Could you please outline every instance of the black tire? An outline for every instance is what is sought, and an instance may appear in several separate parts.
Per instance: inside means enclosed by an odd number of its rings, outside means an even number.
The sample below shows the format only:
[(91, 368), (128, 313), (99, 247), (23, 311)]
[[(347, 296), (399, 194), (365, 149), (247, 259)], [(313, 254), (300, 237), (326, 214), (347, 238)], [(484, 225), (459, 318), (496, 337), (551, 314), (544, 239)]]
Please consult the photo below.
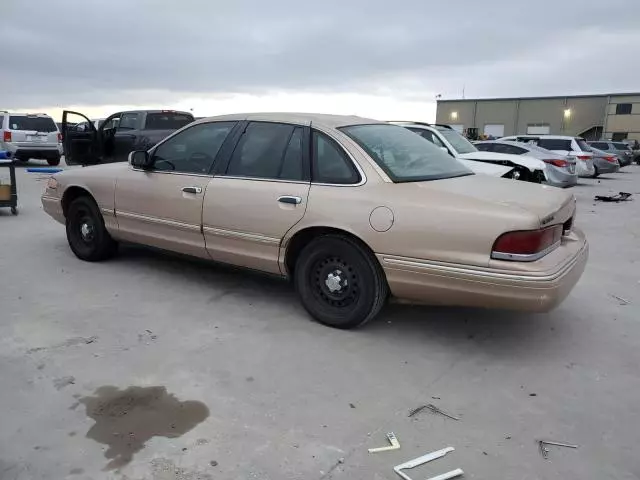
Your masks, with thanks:
[(57, 157), (55, 158), (51, 158), (47, 159), (47, 162), (49, 166), (57, 166), (60, 164), (61, 158), (62, 157)]
[(593, 173), (592, 178), (596, 178), (600, 175), (599, 174), (597, 167), (594, 166), (594, 175)]
[(93, 199), (87, 196), (81, 196), (72, 201), (69, 207), (66, 218), (66, 230), (68, 242), (73, 253), (80, 259), (91, 262), (104, 260), (113, 256), (117, 250), (117, 244), (111, 237), (105, 227), (103, 218)]
[[(328, 326), (343, 329), (355, 328), (364, 324), (375, 317), (383, 307), (388, 296), (388, 287), (384, 273), (376, 258), (354, 240), (346, 236), (330, 234), (318, 237), (305, 246), (296, 262), (294, 278), (296, 289), (303, 305), (310, 315), (319, 322)], [(331, 287), (330, 281), (334, 282)]]

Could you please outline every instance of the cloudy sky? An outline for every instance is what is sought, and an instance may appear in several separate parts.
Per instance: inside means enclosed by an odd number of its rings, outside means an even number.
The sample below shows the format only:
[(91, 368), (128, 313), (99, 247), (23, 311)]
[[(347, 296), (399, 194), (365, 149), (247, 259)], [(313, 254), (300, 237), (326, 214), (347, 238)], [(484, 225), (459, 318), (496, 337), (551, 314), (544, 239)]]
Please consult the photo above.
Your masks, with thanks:
[(443, 2), (420, 0), (324, 0), (320, 2), (290, 0), (2, 0), (0, 109), (48, 112), (58, 118), (63, 107), (76, 109), (98, 118), (123, 108), (142, 107), (192, 109), (196, 116), (245, 111), (307, 111), (355, 114), (382, 119), (434, 119), (436, 95), (460, 99), (464, 87), (466, 97), (556, 95), (640, 90), (640, 0), (537, 0), (528, 7), (516, 0), (462, 0)]

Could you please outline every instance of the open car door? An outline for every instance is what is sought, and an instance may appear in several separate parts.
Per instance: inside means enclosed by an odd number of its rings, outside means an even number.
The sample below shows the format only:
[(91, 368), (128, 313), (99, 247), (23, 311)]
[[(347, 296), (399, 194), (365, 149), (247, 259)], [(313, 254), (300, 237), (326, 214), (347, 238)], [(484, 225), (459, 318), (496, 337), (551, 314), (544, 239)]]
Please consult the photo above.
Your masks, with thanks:
[[(96, 129), (92, 121), (84, 115), (80, 113), (72, 111), (64, 110), (62, 120), (62, 131), (65, 160), (67, 165), (94, 165), (100, 162), (100, 150), (99, 140)], [(75, 116), (79, 117), (78, 122), (71, 122), (69, 116)]]

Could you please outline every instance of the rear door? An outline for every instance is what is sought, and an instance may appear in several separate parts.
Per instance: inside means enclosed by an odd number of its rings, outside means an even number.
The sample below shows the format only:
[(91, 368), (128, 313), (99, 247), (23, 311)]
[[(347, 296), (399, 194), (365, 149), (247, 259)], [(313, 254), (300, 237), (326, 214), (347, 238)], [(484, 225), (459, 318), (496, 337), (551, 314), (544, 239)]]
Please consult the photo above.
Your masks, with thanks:
[(214, 260), (277, 274), (281, 273), (278, 263), (281, 240), (290, 229), (301, 220), (305, 212), (310, 186), (309, 127), (267, 122), (250, 122), (245, 124), (237, 143), (208, 185), (203, 206), (203, 229), (207, 250)]
[[(64, 110), (62, 120), (62, 133), (65, 158), (66, 165), (90, 165), (99, 163), (100, 157), (100, 151), (98, 138), (96, 129), (90, 119), (81, 113), (72, 111)], [(71, 124), (78, 125), (82, 124), (83, 128), (74, 128)]]

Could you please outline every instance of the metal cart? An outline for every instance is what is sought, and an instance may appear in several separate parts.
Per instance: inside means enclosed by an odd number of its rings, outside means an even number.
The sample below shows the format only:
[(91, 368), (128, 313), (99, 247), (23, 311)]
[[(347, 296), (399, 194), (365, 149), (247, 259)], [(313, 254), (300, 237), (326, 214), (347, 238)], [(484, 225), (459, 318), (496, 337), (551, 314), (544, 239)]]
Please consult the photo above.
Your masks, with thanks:
[(0, 207), (6, 207), (10, 208), (13, 215), (17, 215), (18, 212), (17, 207), (17, 188), (14, 162), (9, 157), (6, 152), (0, 151), (0, 168), (8, 168), (9, 174), (10, 184), (8, 185), (0, 182)]

